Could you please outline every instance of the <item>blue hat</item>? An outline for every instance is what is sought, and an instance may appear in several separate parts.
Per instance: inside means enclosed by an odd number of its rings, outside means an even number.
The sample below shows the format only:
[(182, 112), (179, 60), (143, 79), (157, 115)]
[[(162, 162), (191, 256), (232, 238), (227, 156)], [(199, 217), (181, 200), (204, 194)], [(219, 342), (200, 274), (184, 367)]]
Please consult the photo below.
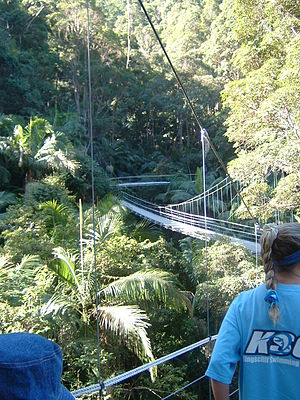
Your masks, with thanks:
[(35, 400), (39, 399), (48, 400), (73, 400), (74, 396), (61, 384), (62, 364), (62, 353), (60, 348), (57, 344), (38, 335), (27, 333), (14, 333), (0, 335), (0, 400)]

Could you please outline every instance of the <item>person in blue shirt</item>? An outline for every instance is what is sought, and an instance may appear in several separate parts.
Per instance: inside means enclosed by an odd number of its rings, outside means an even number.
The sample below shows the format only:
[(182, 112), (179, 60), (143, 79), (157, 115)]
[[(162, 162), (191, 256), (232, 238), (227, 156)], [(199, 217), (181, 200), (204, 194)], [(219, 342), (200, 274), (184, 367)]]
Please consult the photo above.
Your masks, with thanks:
[(294, 223), (277, 225), (266, 225), (260, 240), (261, 244), (261, 257), (263, 262), (265, 274), (265, 284), (254, 289), (241, 293), (232, 303), (222, 323), (206, 374), (211, 380), (215, 400), (229, 400), (229, 386), (232, 380), (237, 364), (239, 363), (239, 395), (241, 400), (293, 400), (300, 399), (300, 223)]

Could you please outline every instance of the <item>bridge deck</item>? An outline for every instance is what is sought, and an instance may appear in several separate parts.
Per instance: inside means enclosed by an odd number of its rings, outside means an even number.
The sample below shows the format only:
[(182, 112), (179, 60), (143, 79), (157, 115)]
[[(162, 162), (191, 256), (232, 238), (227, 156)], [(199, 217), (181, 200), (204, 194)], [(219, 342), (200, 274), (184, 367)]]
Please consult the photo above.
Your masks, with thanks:
[(122, 200), (121, 203), (127, 208), (137, 215), (138, 215), (164, 227), (173, 231), (179, 232), (185, 235), (203, 240), (207, 239), (208, 240), (215, 239), (219, 236), (220, 237), (226, 237), (232, 242), (239, 243), (245, 246), (251, 253), (255, 254), (256, 252), (260, 253), (260, 245), (255, 243), (255, 242), (250, 241), (226, 235), (221, 235), (211, 230), (198, 227), (188, 224), (170, 219), (145, 209), (137, 206), (125, 200)]

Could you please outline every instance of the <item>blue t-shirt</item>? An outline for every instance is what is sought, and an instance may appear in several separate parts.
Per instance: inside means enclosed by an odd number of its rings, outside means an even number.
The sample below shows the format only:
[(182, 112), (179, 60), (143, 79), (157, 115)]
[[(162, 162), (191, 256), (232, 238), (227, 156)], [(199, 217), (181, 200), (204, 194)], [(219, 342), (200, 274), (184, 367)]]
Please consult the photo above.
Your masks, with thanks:
[(213, 379), (226, 384), (230, 384), (238, 362), (240, 362), (239, 377), (240, 400), (295, 400), (300, 399), (300, 285), (278, 284), (277, 290), (279, 301), (280, 319), (278, 323), (274, 325), (269, 316), (269, 306), (264, 300), (266, 293), (265, 285), (242, 293), (233, 301), (222, 323), (206, 375)]

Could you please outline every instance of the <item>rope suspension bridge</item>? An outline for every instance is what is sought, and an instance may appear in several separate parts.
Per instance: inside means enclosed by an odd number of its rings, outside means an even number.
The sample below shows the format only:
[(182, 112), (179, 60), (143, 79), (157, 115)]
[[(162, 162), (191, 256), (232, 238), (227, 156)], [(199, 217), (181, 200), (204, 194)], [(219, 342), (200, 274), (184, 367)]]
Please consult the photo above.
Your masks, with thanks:
[[(231, 210), (240, 205), (239, 196), (233, 194), (233, 189), (231, 180), (227, 177), (203, 193), (196, 196), (187, 201), (175, 204), (163, 205), (158, 205), (135, 196), (126, 192), (122, 192), (122, 204), (135, 214), (167, 229), (181, 233), (185, 235), (204, 240), (208, 240), (215, 239), (219, 236), (226, 237), (231, 241), (241, 243), (251, 252), (256, 254), (260, 252), (260, 246), (258, 243), (259, 229), (256, 224), (248, 225), (233, 221), (234, 215)], [(204, 211), (205, 205), (210, 216), (204, 216)]]

